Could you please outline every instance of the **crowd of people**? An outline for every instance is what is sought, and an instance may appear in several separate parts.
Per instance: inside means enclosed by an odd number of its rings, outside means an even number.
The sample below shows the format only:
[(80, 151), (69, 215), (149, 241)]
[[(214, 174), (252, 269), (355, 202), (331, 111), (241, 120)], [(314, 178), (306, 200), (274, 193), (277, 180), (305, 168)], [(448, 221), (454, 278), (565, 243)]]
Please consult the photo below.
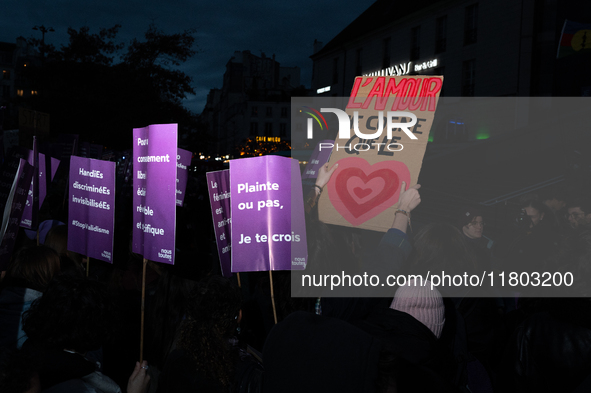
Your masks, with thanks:
[[(4, 393), (45, 392), (380, 392), (583, 392), (591, 390), (591, 309), (586, 282), (591, 264), (591, 199), (585, 195), (531, 194), (519, 198), (519, 214), (498, 239), (487, 238), (486, 215), (478, 206), (465, 206), (446, 222), (432, 222), (409, 234), (412, 212), (421, 205), (420, 185), (409, 187), (403, 183), (391, 228), (383, 234), (327, 225), (319, 220), (317, 201), (335, 169), (326, 165), (320, 169), (315, 185), (305, 192), (309, 271), (360, 271), (371, 264), (395, 274), (435, 271), (459, 266), (467, 272), (532, 270), (572, 271), (575, 280), (567, 297), (532, 297), (516, 292), (481, 297), (467, 288), (431, 287), (414, 280), (390, 289), (389, 297), (291, 297), (291, 272), (273, 271), (274, 308), (268, 272), (242, 274), (239, 287), (236, 278), (221, 277), (204, 177), (189, 180), (185, 204), (177, 215), (177, 245), (175, 265), (147, 263), (144, 328), (141, 334), (142, 257), (129, 252), (131, 217), (117, 216), (114, 264), (92, 260), (86, 265), (82, 256), (67, 250), (67, 220), (59, 206), (63, 198), (48, 196), (39, 231), (39, 244), (21, 231), (11, 261), (0, 282), (0, 391)], [(118, 206), (131, 206), (129, 189), (118, 194)]]

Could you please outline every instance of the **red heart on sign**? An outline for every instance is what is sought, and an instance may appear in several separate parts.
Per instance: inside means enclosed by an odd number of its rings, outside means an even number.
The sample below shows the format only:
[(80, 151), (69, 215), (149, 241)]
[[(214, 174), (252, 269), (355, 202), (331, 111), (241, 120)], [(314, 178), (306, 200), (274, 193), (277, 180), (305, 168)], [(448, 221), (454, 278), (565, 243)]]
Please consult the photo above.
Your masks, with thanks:
[(354, 190), (355, 195), (361, 199), (363, 199), (372, 193), (372, 189), (370, 188), (368, 188), (364, 189), (360, 187), (356, 187)]
[(339, 165), (328, 185), (329, 199), (337, 211), (349, 222), (355, 226), (359, 225), (369, 220), (398, 202), (401, 184), (404, 180), (408, 186), (410, 182), (410, 172), (404, 163), (397, 161), (384, 161), (371, 165), (364, 159), (356, 157), (350, 157), (338, 161)]

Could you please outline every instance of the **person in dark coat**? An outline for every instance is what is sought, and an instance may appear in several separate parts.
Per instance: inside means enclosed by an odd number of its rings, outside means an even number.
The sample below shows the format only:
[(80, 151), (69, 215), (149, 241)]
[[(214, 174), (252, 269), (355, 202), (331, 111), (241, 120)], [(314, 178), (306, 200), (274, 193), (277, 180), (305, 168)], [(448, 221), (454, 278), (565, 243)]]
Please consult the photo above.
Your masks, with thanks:
[(249, 392), (253, 393), (261, 391), (263, 366), (241, 346), (237, 338), (242, 315), (240, 290), (227, 279), (219, 276), (211, 276), (202, 280), (193, 288), (187, 303), (187, 315), (182, 324), (179, 339), (173, 351), (169, 354), (160, 377), (158, 388), (160, 392)]
[[(114, 393), (122, 392), (120, 387), (109, 377), (103, 373), (102, 364), (92, 356), (112, 335), (115, 322), (115, 305), (104, 284), (78, 276), (65, 274), (57, 277), (51, 282), (43, 296), (37, 300), (23, 316), (24, 330), (28, 337), (22, 349), (33, 354), (39, 363), (38, 374), (42, 390), (54, 393), (75, 393), (79, 392)], [(128, 382), (127, 392), (146, 393), (150, 377), (146, 374), (148, 366), (146, 361), (141, 365), (137, 363)]]
[(6, 276), (0, 285), (0, 349), (9, 350), (21, 348), (27, 337), (23, 329), (22, 316), (36, 299), (40, 298), (51, 280), (60, 270), (60, 260), (58, 254), (47, 246), (30, 246), (22, 249), (16, 254), (13, 261), (8, 269)]

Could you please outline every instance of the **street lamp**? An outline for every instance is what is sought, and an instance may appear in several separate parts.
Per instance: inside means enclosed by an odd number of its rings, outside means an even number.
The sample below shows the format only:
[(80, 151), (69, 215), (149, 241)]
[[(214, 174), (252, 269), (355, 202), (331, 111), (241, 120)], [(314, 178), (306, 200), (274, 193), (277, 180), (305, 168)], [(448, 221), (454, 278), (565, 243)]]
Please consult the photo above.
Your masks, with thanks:
[(37, 30), (42, 32), (42, 42), (44, 46), (44, 41), (45, 33), (50, 32), (54, 32), (55, 30), (51, 27), (47, 28), (43, 25), (39, 26), (35, 26), (34, 25), (33, 30)]
[(34, 25), (33, 30), (37, 30), (42, 32), (42, 40), (41, 44), (42, 58), (44, 58), (45, 46), (45, 40), (44, 42), (45, 33), (50, 32), (54, 32), (55, 30), (51, 27), (47, 28), (43, 25), (39, 26), (35, 26)]

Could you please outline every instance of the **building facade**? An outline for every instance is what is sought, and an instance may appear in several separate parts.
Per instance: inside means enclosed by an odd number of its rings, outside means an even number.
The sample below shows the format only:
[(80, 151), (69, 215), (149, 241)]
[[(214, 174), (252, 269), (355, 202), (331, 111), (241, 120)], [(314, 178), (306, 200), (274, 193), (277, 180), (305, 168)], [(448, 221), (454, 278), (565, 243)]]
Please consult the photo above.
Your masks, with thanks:
[(201, 123), (205, 125), (209, 135), (213, 136), (215, 145), (213, 149), (216, 155), (232, 155), (238, 147), (250, 139), (266, 142), (290, 141), (290, 101), (292, 93), (304, 90), (300, 85), (300, 67), (283, 67), (275, 60), (275, 56), (266, 57), (264, 53), (259, 56), (254, 55), (248, 51), (236, 52), (227, 64), (222, 89), (212, 89), (208, 95), (206, 106), (200, 116)]
[[(349, 97), (356, 75), (444, 75), (444, 81), (440, 102), (432, 128), (419, 180), (429, 188), (420, 189), (424, 199), (417, 217), (422, 214), (426, 222), (450, 218), (461, 204), (473, 204), (488, 208), (487, 219), (494, 226), (512, 214), (505, 205), (527, 192), (535, 192), (550, 187), (566, 187), (573, 183), (572, 157), (591, 157), (588, 126), (580, 124), (581, 110), (570, 115), (569, 108), (545, 97), (582, 97), (591, 95), (591, 34), (580, 31), (580, 41), (575, 54), (558, 58), (558, 50), (566, 20), (578, 22), (585, 30), (591, 26), (591, 3), (572, 0), (419, 0), (412, 2), (378, 0), (324, 46), (314, 44), (312, 90), (319, 97)], [(492, 97), (510, 105), (509, 120), (506, 111), (474, 111), (476, 117), (468, 118), (466, 108), (479, 102), (471, 97)], [(560, 117), (562, 123), (572, 120), (572, 126), (548, 126)], [(588, 98), (579, 98), (576, 102), (584, 104)]]
[(17, 118), (18, 105), (18, 101), (23, 98), (27, 98), (39, 94), (26, 75), (26, 67), (40, 61), (40, 57), (38, 51), (28, 44), (25, 38), (19, 37), (15, 43), (0, 42), (0, 107), (6, 107), (4, 119), (4, 129), (16, 128), (18, 124), (10, 124), (9, 122)]
[(589, 54), (561, 59), (557, 59), (557, 49), (565, 19), (580, 21), (586, 17), (591, 19), (591, 4), (573, 1), (499, 0), (456, 0), (403, 2), (387, 0), (379, 0), (323, 47), (312, 54), (313, 68), (312, 90), (320, 95), (349, 96), (356, 75), (443, 75), (445, 79), (442, 96), (454, 97), (465, 96), (493, 97), (514, 96), (584, 96), (591, 85), (591, 78), (585, 70), (591, 65)]

